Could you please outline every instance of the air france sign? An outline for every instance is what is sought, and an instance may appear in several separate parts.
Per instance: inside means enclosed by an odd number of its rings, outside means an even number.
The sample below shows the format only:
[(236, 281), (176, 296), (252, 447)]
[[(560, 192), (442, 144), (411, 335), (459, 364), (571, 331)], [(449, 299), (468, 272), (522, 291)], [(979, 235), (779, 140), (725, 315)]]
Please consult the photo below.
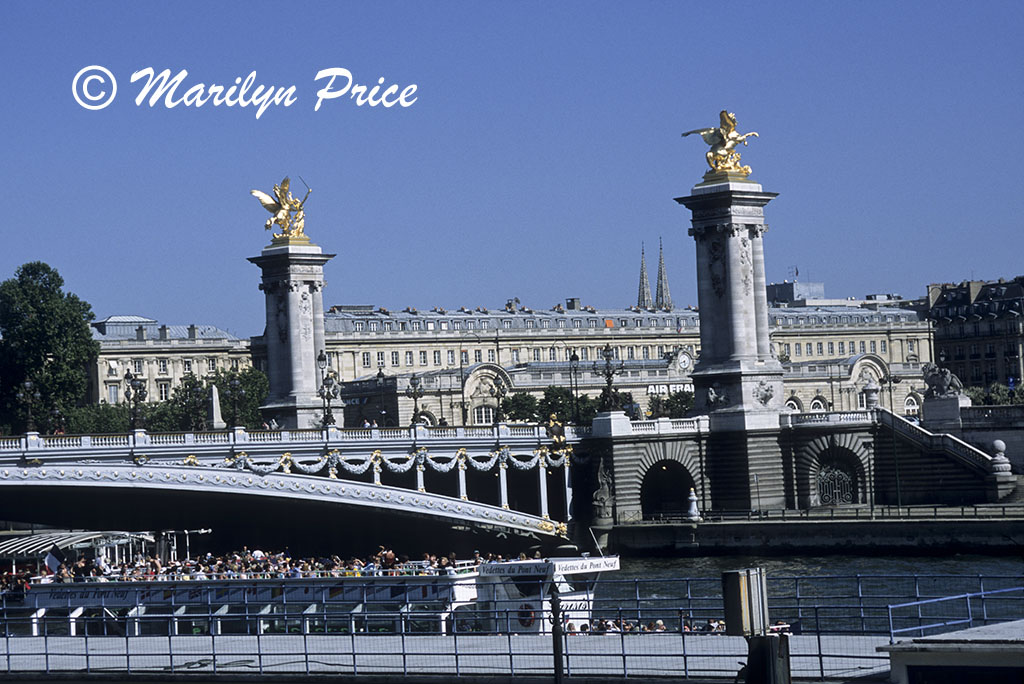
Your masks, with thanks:
[(680, 391), (693, 392), (693, 383), (678, 383), (676, 384), (652, 384), (647, 386), (647, 395), (669, 395)]

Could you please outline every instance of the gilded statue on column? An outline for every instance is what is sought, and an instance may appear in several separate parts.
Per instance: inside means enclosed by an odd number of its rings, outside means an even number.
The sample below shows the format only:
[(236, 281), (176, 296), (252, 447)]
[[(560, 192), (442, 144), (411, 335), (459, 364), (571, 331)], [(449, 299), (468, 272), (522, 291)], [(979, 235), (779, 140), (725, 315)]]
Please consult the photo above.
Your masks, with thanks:
[(265, 222), (265, 229), (270, 231), (275, 224), (281, 228), (281, 234), (273, 233), (274, 239), (304, 237), (304, 204), (311, 192), (311, 188), (303, 182), (307, 189), (305, 197), (300, 201), (290, 193), (290, 179), (286, 176), (279, 185), (275, 184), (273, 188), (273, 196), (258, 190), (251, 190), (251, 194), (257, 198), (263, 207), (273, 215)]
[(737, 122), (735, 114), (723, 109), (720, 113), (720, 126), (716, 128), (695, 129), (682, 134), (682, 138), (692, 134), (699, 134), (711, 148), (706, 154), (706, 159), (712, 173), (725, 172), (737, 173), (747, 177), (751, 172), (751, 168), (740, 164), (741, 155), (735, 150), (737, 144), (747, 145), (747, 137), (760, 137), (756, 131), (745, 134), (739, 134), (736, 129)]

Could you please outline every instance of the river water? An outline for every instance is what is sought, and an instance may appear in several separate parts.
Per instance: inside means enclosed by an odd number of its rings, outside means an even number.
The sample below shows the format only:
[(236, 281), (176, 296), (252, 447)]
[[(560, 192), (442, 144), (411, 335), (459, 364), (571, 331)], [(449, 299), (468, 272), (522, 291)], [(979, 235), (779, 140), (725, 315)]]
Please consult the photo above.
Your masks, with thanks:
[(921, 556), (880, 554), (872, 556), (858, 555), (788, 556), (742, 556), (738, 555), (695, 557), (643, 557), (621, 558), (621, 570), (614, 574), (618, 579), (637, 578), (645, 579), (698, 577), (719, 578), (723, 571), (753, 567), (764, 567), (769, 576), (848, 575), (895, 575), (1016, 576), (1024, 583), (1024, 546), (1017, 555), (987, 555), (957, 554)]
[[(876, 556), (854, 555), (792, 556), (622, 557), (619, 571), (602, 574), (595, 589), (595, 615), (664, 620), (667, 625), (678, 625), (683, 615), (697, 622), (722, 617), (721, 576), (723, 571), (757, 567), (766, 569), (771, 618), (802, 622), (807, 629), (820, 624), (823, 631), (848, 631), (856, 633), (885, 633), (889, 625), (887, 606), (921, 600), (1024, 586), (1024, 558), (1020, 555), (990, 555), (958, 554), (924, 556), (880, 554)], [(982, 611), (1002, 619), (1024, 618), (1024, 596), (1019, 591), (987, 599)], [(958, 603), (943, 603), (943, 610), (957, 615), (966, 609)]]

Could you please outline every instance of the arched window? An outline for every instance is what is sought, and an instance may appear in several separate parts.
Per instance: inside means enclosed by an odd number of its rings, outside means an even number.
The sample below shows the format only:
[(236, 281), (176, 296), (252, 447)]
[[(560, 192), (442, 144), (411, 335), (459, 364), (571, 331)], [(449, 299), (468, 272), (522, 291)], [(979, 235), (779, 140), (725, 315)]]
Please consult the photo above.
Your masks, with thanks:
[(810, 408), (810, 412), (824, 412), (826, 409), (826, 405), (824, 401), (820, 398), (816, 397), (811, 401)]
[(473, 409), (473, 422), (477, 425), (489, 425), (494, 423), (494, 408), (489, 406), (478, 406)]
[(786, 407), (795, 412), (800, 412), (801, 409), (798, 403), (794, 398), (789, 398), (785, 403)]
[(905, 400), (904, 405), (904, 415), (915, 416), (919, 414), (920, 408), (918, 401), (913, 395), (908, 395)]

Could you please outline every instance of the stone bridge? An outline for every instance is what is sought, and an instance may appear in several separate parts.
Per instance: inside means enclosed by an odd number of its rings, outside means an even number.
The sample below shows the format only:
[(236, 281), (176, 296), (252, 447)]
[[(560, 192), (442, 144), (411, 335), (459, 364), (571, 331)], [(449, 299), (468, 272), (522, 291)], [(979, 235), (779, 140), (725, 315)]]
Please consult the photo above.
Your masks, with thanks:
[(253, 525), (288, 520), (334, 530), (351, 525), (409, 531), (454, 529), (555, 541), (566, 536), (572, 502), (570, 483), (571, 452), (590, 429), (567, 427), (565, 444), (554, 446), (542, 426), (491, 426), (257, 431), (235, 430), (191, 433), (148, 433), (141, 429), (130, 434), (51, 436), (30, 433), (21, 437), (0, 438), (0, 519), (81, 527), (155, 529), (191, 525), (209, 528), (228, 521), (237, 526), (249, 515)]
[[(864, 505), (966, 504), (996, 502), (1008, 496), (1017, 484), (1008, 460), (1000, 454), (991, 455), (950, 434), (933, 433), (883, 408), (860, 411), (781, 414), (779, 429), (758, 437), (781, 453), (781, 466), (769, 471), (720, 466), (716, 442), (706, 416), (683, 420), (627, 421), (595, 421), (593, 438), (582, 447), (595, 457), (610, 491), (596, 498), (593, 521), (596, 526), (628, 525), (653, 520), (686, 519), (687, 493), (693, 488), (701, 512), (729, 512), (775, 509), (808, 509), (821, 506)], [(770, 505), (768, 501), (781, 501), (784, 505)], [(734, 505), (738, 499), (750, 505)]]

